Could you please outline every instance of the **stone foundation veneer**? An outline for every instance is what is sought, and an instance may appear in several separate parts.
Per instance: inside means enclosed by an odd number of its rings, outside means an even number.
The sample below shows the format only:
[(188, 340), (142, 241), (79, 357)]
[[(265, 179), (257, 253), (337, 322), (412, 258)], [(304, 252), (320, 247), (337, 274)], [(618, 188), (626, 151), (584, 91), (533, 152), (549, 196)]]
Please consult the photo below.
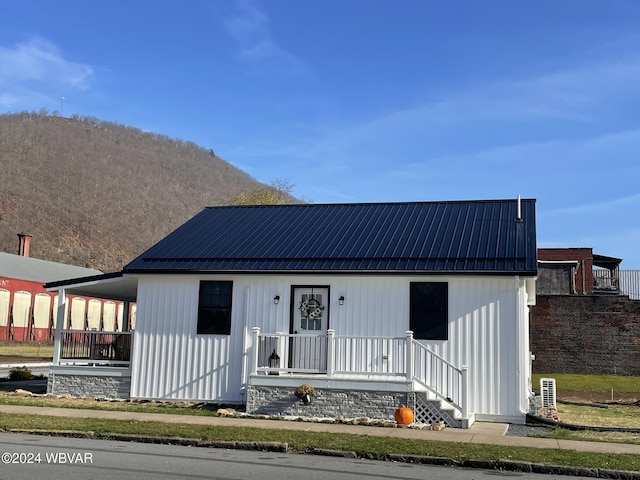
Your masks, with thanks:
[(67, 395), (78, 397), (104, 398), (113, 399), (130, 399), (131, 377), (123, 375), (116, 376), (81, 374), (51, 373), (48, 378), (47, 389), (47, 393), (58, 396)]
[(341, 416), (347, 419), (366, 417), (373, 419), (393, 420), (395, 410), (402, 404), (407, 404), (407, 393), (401, 392), (348, 390), (316, 388), (310, 403), (305, 404), (294, 395), (295, 388), (285, 387), (270, 387), (250, 385), (247, 391), (247, 398), (246, 409), (247, 413), (256, 415), (263, 414), (269, 415), (329, 418), (336, 418)]

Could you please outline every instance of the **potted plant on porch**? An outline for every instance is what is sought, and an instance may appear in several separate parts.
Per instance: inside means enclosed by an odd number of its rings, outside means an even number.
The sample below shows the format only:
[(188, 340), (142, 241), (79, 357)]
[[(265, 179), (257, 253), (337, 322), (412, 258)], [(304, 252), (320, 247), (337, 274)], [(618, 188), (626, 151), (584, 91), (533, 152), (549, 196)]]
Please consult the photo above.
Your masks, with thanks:
[(314, 388), (307, 384), (302, 384), (296, 388), (295, 392), (295, 396), (303, 401), (304, 404), (310, 403), (311, 398), (314, 394)]

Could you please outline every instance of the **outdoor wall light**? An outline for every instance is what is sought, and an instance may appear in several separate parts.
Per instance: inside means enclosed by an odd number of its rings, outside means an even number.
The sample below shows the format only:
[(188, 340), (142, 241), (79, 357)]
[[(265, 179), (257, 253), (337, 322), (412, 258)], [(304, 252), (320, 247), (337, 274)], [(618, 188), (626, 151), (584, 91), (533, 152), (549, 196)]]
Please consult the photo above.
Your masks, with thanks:
[(278, 295), (276, 295), (273, 299), (274, 304), (277, 305), (278, 305), (280, 300), (280, 296)]
[(339, 305), (344, 305), (345, 299), (345, 297), (344, 296), (340, 296), (339, 299)]

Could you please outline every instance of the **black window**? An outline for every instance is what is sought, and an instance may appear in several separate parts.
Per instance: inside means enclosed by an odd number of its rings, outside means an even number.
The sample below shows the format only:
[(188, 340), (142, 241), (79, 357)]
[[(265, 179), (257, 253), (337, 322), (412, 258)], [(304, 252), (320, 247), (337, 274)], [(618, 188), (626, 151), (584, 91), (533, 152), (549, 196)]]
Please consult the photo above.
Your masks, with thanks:
[(418, 339), (441, 340), (448, 340), (448, 284), (445, 282), (412, 282), (410, 285), (410, 328), (414, 333), (414, 338)]
[(229, 281), (201, 281), (200, 284), (198, 313), (197, 334), (218, 334), (229, 335), (231, 328), (231, 320), (232, 290), (233, 282)]

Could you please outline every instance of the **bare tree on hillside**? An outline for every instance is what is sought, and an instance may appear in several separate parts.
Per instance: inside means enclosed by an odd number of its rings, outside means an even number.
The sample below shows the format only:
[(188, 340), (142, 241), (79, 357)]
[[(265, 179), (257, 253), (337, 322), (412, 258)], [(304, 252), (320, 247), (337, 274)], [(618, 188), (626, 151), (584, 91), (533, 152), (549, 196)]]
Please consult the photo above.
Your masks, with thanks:
[(248, 193), (242, 192), (231, 199), (231, 205), (268, 205), (292, 203), (295, 202), (292, 192), (294, 185), (287, 179), (277, 179), (270, 182), (266, 187), (260, 187)]

